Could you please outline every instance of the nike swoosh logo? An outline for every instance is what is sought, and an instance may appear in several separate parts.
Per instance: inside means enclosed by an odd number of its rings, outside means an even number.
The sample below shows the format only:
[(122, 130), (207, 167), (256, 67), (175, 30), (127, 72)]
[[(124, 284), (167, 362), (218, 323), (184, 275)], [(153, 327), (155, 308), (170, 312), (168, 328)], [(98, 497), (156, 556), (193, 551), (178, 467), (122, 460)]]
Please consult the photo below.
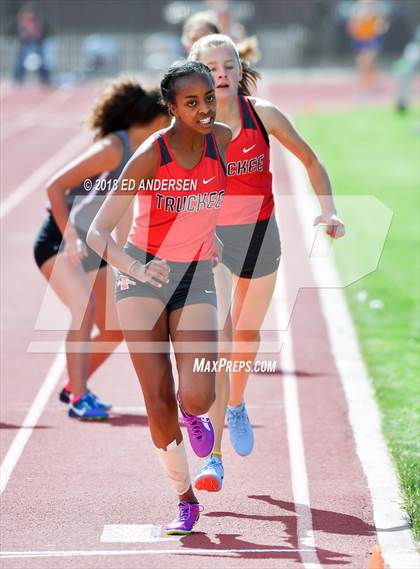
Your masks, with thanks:
[(214, 293), (216, 291), (208, 290), (204, 290), (204, 292), (210, 294), (210, 293)]
[(205, 180), (207, 179), (203, 179), (203, 184), (205, 185), (207, 184), (216, 178), (216, 176), (213, 176), (212, 178)]
[(251, 145), (253, 146), (247, 148), (243, 148), (243, 153), (245, 154), (252, 150), (256, 145), (255, 143), (254, 145)]
[(78, 409), (74, 406), (72, 406), (72, 410), (79, 416), (84, 416), (86, 412), (86, 407), (84, 407), (81, 409), (80, 410)]

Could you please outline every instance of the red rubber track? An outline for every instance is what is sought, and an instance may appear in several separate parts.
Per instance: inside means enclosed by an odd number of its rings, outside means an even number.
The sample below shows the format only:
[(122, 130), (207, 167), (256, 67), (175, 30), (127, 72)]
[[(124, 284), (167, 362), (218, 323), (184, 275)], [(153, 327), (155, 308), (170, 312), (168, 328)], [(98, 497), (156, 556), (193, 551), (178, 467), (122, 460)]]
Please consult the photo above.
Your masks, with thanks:
[[(127, 353), (114, 354), (92, 380), (92, 389), (124, 410), (113, 413), (109, 423), (86, 424), (68, 420), (64, 406), (53, 396), (49, 401), (2, 495), (1, 535), (3, 551), (163, 551), (159, 554), (70, 557), (2, 558), (1, 569), (77, 569), (82, 568), (123, 569), (138, 567), (223, 569), (227, 568), (284, 569), (303, 567), (298, 549), (297, 522), (292, 489), (281, 374), (252, 376), (247, 397), (257, 442), (252, 456), (243, 459), (233, 454), (226, 434), (224, 449), (226, 476), (222, 493), (199, 493), (205, 508), (195, 534), (181, 539), (151, 543), (124, 544), (99, 542), (105, 524), (163, 524), (175, 516), (176, 502), (152, 447), (145, 413), (132, 407), (144, 405)], [(300, 292), (291, 322), (315, 542), (321, 567), (364, 569), (376, 540), (369, 491), (355, 450), (345, 399), (331, 352), (316, 289)], [(41, 185), (2, 221), (2, 412), (1, 453), (2, 461), (56, 355), (27, 353), (28, 343), (45, 339), (61, 340), (65, 333), (33, 331), (46, 286), (32, 258), (32, 242), (44, 215), (45, 189)], [(89, 108), (98, 89), (92, 87), (74, 88), (69, 99), (55, 110), (53, 119), (68, 121), (68, 126), (49, 126), (45, 118), (9, 139), (2, 149), (2, 199), (78, 132), (80, 118)], [(292, 250), (284, 262), (298, 254), (302, 261), (286, 267), (288, 289), (298, 277), (297, 270), (309, 272), (296, 210), (290, 218), (281, 220), (283, 246)], [(13, 90), (2, 99), (2, 121), (12, 121), (39, 97), (39, 89)], [(291, 111), (300, 106), (298, 85), (283, 87), (275, 80), (270, 85), (270, 98)], [(282, 153), (273, 143), (274, 185), (278, 198), (291, 191)], [(310, 100), (320, 104), (331, 95), (330, 84), (314, 86)], [(352, 103), (352, 94), (342, 87), (340, 104)], [(191, 454), (192, 469), (201, 464)], [(242, 550), (217, 554), (218, 550)]]

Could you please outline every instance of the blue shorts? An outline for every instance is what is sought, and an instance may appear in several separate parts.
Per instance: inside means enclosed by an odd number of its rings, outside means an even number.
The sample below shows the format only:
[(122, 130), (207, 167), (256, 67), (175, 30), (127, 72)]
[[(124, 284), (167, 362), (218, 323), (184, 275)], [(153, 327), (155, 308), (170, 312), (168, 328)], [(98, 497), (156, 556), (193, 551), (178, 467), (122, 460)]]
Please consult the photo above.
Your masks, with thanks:
[(368, 40), (353, 40), (353, 47), (356, 52), (360, 52), (361, 51), (374, 49), (379, 50), (382, 46), (384, 41), (382, 36), (377, 36)]

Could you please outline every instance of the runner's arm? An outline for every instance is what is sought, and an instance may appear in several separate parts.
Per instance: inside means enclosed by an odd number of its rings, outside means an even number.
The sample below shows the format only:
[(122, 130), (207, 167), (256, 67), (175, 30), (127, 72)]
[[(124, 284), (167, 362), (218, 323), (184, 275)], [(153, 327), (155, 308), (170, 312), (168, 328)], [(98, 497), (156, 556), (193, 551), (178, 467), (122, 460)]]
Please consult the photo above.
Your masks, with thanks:
[(47, 192), (51, 207), (52, 214), (65, 240), (77, 239), (77, 234), (75, 229), (69, 221), (69, 212), (65, 196), (70, 189), (84, 183), (84, 181), (104, 172), (113, 170), (120, 164), (122, 157), (122, 150), (117, 138), (111, 135), (101, 140), (94, 144), (86, 151), (59, 171), (51, 178), (47, 184)]
[(122, 247), (118, 245), (112, 236), (112, 231), (129, 209), (137, 193), (141, 180), (154, 179), (157, 169), (158, 153), (154, 143), (149, 143), (145, 146), (141, 146), (125, 167), (118, 181), (117, 189), (108, 195), (92, 223), (87, 236), (87, 244), (117, 269), (132, 276), (142, 282), (149, 282), (155, 286), (161, 286), (160, 282), (167, 282), (169, 273), (166, 261), (162, 260), (154, 260), (144, 265), (134, 259), (125, 252)]
[(284, 114), (276, 107), (270, 103), (265, 101), (257, 100), (255, 107), (257, 112), (261, 119), (268, 134), (273, 135), (284, 146), (300, 160), (305, 167), (313, 189), (319, 201), (321, 210), (321, 215), (316, 219), (314, 224), (322, 223), (327, 225), (327, 234), (335, 238), (342, 237), (345, 233), (344, 223), (338, 218), (333, 196), (330, 180), (327, 172), (324, 166), (314, 151), (296, 130)]
[(232, 131), (229, 126), (223, 123), (216, 122), (214, 125), (214, 133), (219, 151), (219, 152), (224, 163), (226, 163), (226, 155), (228, 146), (232, 139)]

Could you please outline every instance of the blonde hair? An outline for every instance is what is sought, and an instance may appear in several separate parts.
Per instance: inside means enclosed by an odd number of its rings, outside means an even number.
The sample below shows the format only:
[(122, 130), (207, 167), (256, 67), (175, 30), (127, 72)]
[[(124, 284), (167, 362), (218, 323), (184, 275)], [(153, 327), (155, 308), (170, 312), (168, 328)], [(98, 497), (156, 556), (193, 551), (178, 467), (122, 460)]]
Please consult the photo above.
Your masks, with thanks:
[(255, 63), (259, 61), (261, 57), (261, 54), (258, 47), (258, 41), (256, 36), (249, 36), (237, 42), (236, 45), (241, 61), (245, 61), (249, 63)]
[[(189, 59), (195, 61), (199, 61), (202, 50), (214, 47), (229, 47), (234, 53), (238, 63), (242, 71), (242, 78), (239, 83), (238, 92), (243, 95), (248, 96), (255, 90), (257, 82), (261, 76), (256, 70), (252, 69), (247, 60), (240, 55), (238, 48), (229, 36), (221, 34), (212, 34), (203, 37), (196, 41), (192, 47), (189, 55)], [(256, 38), (246, 38), (251, 41), (243, 44), (243, 52), (246, 52), (248, 60), (251, 53), (255, 54), (258, 52), (257, 47)]]

